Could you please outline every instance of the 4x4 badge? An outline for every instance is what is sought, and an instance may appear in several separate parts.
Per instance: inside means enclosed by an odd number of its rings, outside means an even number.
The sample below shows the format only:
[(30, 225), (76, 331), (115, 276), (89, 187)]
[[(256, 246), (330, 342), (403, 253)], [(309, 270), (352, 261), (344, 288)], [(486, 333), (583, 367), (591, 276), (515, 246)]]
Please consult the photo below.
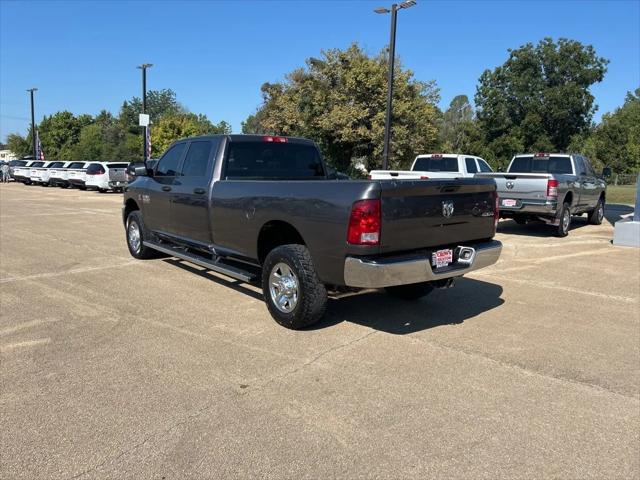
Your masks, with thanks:
[(443, 201), (442, 204), (442, 213), (444, 217), (448, 218), (452, 216), (454, 211), (454, 203), (451, 201)]

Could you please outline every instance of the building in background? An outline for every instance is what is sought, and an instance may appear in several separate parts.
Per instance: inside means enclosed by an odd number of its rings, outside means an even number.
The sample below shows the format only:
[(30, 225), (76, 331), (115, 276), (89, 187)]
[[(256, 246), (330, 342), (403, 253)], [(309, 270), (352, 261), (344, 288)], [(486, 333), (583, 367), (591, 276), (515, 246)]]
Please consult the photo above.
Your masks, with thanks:
[(0, 162), (8, 162), (12, 160), (18, 159), (18, 157), (9, 150), (7, 149), (3, 149), (5, 150), (0, 150)]

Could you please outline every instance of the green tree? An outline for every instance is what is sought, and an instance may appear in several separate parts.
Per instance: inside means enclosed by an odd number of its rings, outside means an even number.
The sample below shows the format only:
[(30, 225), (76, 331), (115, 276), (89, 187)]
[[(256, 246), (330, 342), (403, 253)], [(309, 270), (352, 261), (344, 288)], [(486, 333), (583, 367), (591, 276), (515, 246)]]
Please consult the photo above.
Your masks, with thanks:
[(604, 115), (600, 124), (596, 126), (589, 132), (574, 137), (571, 144), (571, 149), (586, 154), (598, 167), (609, 166), (613, 168), (616, 173), (636, 173), (640, 171), (640, 87), (633, 92), (628, 92), (624, 104), (613, 112)]
[(12, 133), (7, 136), (6, 142), (7, 148), (19, 158), (31, 154), (32, 146), (31, 148), (30, 135), (28, 139), (24, 137), (17, 133)]
[(81, 129), (89, 125), (94, 121), (90, 115), (81, 115), (76, 117), (70, 112), (66, 111), (62, 111), (49, 116), (45, 116), (37, 128), (44, 153), (47, 159), (54, 160), (74, 160), (74, 147), (79, 141)]
[[(161, 90), (151, 90), (147, 92), (146, 113), (150, 115), (151, 122), (157, 123), (163, 116), (186, 112), (186, 109), (178, 103), (175, 92), (170, 89), (165, 89)], [(141, 129), (139, 126), (139, 114), (142, 113), (142, 99), (134, 96), (131, 100), (125, 101), (121, 107), (119, 115), (119, 119), (124, 128), (128, 129), (132, 133), (141, 134)]]
[(465, 95), (457, 95), (450, 103), (448, 108), (442, 115), (439, 125), (439, 137), (443, 151), (460, 151), (461, 145), (464, 141), (465, 132), (473, 121), (474, 117), (473, 107), (470, 104), (468, 97)]
[(167, 149), (170, 144), (179, 139), (192, 136), (218, 134), (227, 134), (231, 132), (230, 126), (224, 121), (214, 125), (204, 114), (197, 115), (193, 113), (176, 113), (172, 114), (164, 115), (158, 122), (151, 127), (151, 133), (153, 153), (151, 156), (158, 157)]
[(560, 39), (556, 44), (551, 38), (545, 38), (536, 45), (529, 43), (515, 50), (511, 50), (507, 62), (492, 71), (487, 70), (481, 75), (475, 98), (478, 119), (489, 149), (498, 157), (505, 159), (518, 152), (537, 150), (565, 151), (572, 137), (588, 131), (595, 108), (594, 98), (589, 89), (594, 84), (603, 80), (608, 60), (597, 56), (594, 48), (569, 39)]
[[(339, 170), (353, 172), (355, 163), (363, 163), (368, 169), (380, 166), (383, 146), (387, 85), (387, 58), (383, 51), (375, 57), (368, 56), (356, 43), (345, 50), (337, 49), (322, 51), (321, 58), (308, 58), (305, 68), (299, 68), (287, 74), (283, 82), (262, 84), (263, 105), (243, 123), (243, 132), (302, 136), (314, 139), (323, 151), (330, 164)], [(439, 97), (434, 83), (414, 80), (412, 71), (405, 69), (397, 61), (394, 86), (393, 126), (390, 164), (391, 168), (406, 167), (417, 153), (428, 151), (437, 144), (436, 103)]]

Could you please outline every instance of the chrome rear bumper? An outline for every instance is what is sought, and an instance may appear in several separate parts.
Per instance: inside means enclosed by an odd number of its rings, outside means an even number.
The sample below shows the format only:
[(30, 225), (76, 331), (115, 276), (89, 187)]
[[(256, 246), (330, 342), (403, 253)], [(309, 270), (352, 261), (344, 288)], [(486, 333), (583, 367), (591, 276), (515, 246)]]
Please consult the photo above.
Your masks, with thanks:
[(475, 248), (475, 255), (470, 263), (457, 262), (453, 265), (445, 268), (441, 271), (436, 271), (432, 268), (430, 256), (417, 256), (383, 257), (375, 259), (369, 259), (353, 257), (346, 257), (344, 271), (344, 278), (346, 286), (361, 288), (376, 288), (440, 280), (460, 276), (496, 263), (501, 253), (502, 243), (496, 240), (483, 243), (465, 246)]

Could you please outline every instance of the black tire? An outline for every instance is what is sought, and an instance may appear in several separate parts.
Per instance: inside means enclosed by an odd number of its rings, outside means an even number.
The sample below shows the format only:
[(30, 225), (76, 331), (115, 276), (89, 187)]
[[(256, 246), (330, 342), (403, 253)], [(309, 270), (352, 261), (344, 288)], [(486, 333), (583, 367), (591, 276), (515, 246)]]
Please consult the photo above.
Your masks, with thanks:
[[(149, 236), (145, 228), (142, 216), (140, 211), (136, 210), (129, 213), (126, 222), (125, 235), (128, 248), (130, 253), (134, 258), (141, 259), (148, 259), (156, 257), (156, 251), (148, 247), (143, 245), (143, 241)], [(134, 242), (133, 239), (134, 234), (130, 236), (130, 230), (137, 227), (139, 238), (139, 242)]]
[(419, 299), (427, 295), (433, 291), (434, 287), (428, 282), (419, 283), (387, 287), (384, 290), (390, 295), (405, 300), (410, 301)]
[(107, 191), (107, 190), (102, 188), (98, 188), (99, 193), (106, 193)]
[(87, 189), (87, 187), (85, 186), (79, 186), (78, 188), (83, 191), (86, 191)]
[(526, 225), (527, 223), (527, 218), (523, 216), (514, 216), (513, 219), (518, 225)]
[[(297, 330), (318, 322), (324, 315), (327, 303), (327, 292), (325, 287), (318, 278), (309, 251), (305, 246), (292, 244), (278, 247), (268, 253), (263, 265), (262, 276), (262, 284), (264, 299), (270, 313), (277, 323), (287, 328)], [(271, 283), (272, 274), (278, 274), (277, 267), (283, 264), (293, 273), (293, 281), (295, 286), (295, 296), (282, 295), (288, 298), (288, 308), (286, 303), (280, 307), (276, 304), (276, 300), (278, 291), (283, 292), (283, 285), (275, 286), (272, 294)], [(280, 278), (286, 277), (281, 273)], [(291, 311), (285, 311), (290, 307)], [(286, 278), (292, 279), (291, 275)]]
[(588, 212), (588, 223), (594, 225), (600, 225), (604, 218), (604, 211), (605, 205), (602, 197), (600, 197), (596, 206), (592, 211)]
[(566, 237), (569, 231), (571, 222), (571, 217), (570, 204), (565, 202), (562, 207), (559, 217), (559, 225), (555, 229), (555, 233), (557, 237)]

